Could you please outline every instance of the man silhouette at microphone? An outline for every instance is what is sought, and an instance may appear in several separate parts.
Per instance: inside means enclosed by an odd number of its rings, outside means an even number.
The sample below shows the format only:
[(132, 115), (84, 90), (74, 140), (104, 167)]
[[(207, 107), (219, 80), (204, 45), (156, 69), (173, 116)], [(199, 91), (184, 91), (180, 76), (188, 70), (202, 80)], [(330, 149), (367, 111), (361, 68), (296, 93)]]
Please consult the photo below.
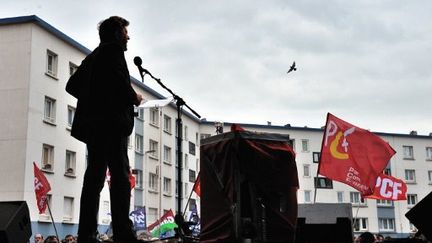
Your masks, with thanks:
[(97, 221), (99, 206), (100, 193), (104, 185), (107, 167), (111, 174), (110, 194), (113, 235), (115, 242), (129, 243), (142, 242), (137, 240), (132, 228), (132, 223), (129, 218), (130, 194), (131, 189), (128, 177), (130, 167), (127, 152), (127, 140), (133, 129), (134, 123), (134, 105), (138, 106), (142, 100), (142, 96), (134, 91), (131, 85), (129, 73), (124, 54), (127, 49), (127, 43), (129, 39), (127, 28), (130, 22), (120, 17), (114, 16), (100, 22), (99, 27), (100, 44), (92, 53), (88, 55), (74, 74), (69, 80), (66, 87), (66, 91), (78, 99), (76, 111), (72, 127), (71, 135), (87, 145), (88, 155), (88, 164), (85, 172), (80, 205), (80, 213), (78, 231), (78, 243), (90, 243), (97, 242)]

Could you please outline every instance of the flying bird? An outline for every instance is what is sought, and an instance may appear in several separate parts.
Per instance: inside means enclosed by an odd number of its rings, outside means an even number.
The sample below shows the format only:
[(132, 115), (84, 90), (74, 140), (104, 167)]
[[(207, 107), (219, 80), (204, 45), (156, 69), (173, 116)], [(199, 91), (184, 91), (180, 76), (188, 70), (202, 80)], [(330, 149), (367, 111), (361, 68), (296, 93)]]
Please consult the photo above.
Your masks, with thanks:
[(292, 64), (287, 72), (287, 74), (291, 72), (292, 71), (296, 71), (297, 70), (296, 65), (294, 60), (293, 64)]

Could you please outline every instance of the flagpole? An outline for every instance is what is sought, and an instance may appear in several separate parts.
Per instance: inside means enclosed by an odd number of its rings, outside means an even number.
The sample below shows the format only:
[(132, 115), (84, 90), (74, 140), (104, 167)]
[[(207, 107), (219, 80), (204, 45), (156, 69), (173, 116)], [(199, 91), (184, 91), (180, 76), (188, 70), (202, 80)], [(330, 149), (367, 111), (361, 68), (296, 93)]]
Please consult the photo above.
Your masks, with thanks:
[(359, 200), (357, 207), (356, 213), (352, 223), (352, 227), (354, 227), (355, 222), (357, 218), (359, 210), (361, 204), (361, 200)]
[[(192, 194), (194, 190), (193, 191), (194, 187), (193, 187), (191, 191), (186, 204), (184, 210), (182, 214), (184, 218), (186, 211), (186, 210), (189, 204)], [(195, 187), (195, 184), (194, 185)]]
[(317, 189), (318, 178), (319, 168), (319, 164), (316, 172), (316, 177), (314, 179), (314, 187), (315, 185), (314, 194), (314, 199), (313, 203), (314, 205), (316, 201)]
[(61, 240), (60, 239), (58, 236), (57, 230), (55, 225), (51, 210), (48, 202), (47, 205), (48, 209), (51, 219), (55, 232), (57, 239)]

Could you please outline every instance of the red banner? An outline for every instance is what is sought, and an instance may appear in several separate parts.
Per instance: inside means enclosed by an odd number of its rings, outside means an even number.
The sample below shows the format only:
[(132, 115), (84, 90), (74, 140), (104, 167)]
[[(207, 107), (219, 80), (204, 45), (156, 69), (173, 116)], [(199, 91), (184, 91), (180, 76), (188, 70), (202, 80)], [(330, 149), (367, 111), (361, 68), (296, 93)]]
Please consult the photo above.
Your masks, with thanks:
[(34, 185), (37, 203), (38, 208), (40, 214), (44, 213), (46, 209), (48, 201), (47, 194), (51, 189), (50, 185), (48, 181), (43, 172), (40, 171), (35, 162), (33, 162), (34, 168)]
[(389, 200), (395, 201), (398, 200), (406, 200), (407, 185), (401, 180), (391, 176), (383, 174), (380, 174), (376, 181), (376, 184), (373, 195), (366, 196), (366, 198), (376, 199)]
[(193, 187), (193, 191), (200, 197), (201, 195), (200, 180), (200, 174), (198, 174), (197, 178)]
[(326, 125), (322, 143), (320, 164), (319, 165), (319, 174), (351, 186), (359, 191), (364, 196), (373, 194), (377, 178), (386, 166), (390, 159), (395, 153), (389, 144), (376, 135), (364, 129), (357, 127), (338, 118), (328, 113)]

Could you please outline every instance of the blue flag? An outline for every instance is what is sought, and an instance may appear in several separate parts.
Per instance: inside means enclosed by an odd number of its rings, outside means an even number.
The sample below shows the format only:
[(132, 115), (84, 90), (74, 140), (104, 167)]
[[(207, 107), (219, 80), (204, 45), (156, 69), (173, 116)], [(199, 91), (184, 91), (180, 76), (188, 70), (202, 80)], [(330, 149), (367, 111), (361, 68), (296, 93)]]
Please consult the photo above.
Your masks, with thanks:
[(146, 229), (146, 218), (145, 207), (142, 207), (131, 212), (130, 215), (132, 218), (134, 226), (135, 231), (144, 230)]

